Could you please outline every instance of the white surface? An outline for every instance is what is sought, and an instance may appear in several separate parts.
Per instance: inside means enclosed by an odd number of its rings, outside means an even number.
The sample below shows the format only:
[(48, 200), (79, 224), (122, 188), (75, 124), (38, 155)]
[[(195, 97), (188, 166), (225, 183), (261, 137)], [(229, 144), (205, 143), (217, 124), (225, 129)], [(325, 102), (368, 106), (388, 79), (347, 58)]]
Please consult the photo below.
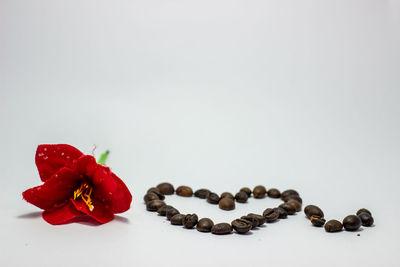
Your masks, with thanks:
[[(399, 266), (399, 220), (398, 197), (400, 162), (400, 106), (400, 1), (92, 1), (1, 1), (0, 16), (1, 37), (0, 132), (0, 266), (205, 266)], [(309, 224), (302, 213), (244, 236), (215, 236), (172, 226), (162, 218), (146, 211), (141, 199), (147, 188), (163, 181), (189, 185), (194, 188), (207, 187), (219, 193), (226, 191), (236, 192), (240, 187), (260, 184), (281, 189), (294, 188), (300, 192), (305, 204), (315, 203), (324, 209), (327, 219), (340, 219), (362, 207), (370, 208), (377, 224), (358, 233), (345, 232), (329, 234)], [(41, 183), (34, 162), (35, 149), (39, 143), (69, 143), (88, 153), (97, 145), (96, 156), (106, 149), (112, 150), (108, 164), (128, 185), (134, 196), (133, 208), (108, 224), (99, 227), (77, 224), (53, 227), (42, 220), (37, 208), (22, 200), (21, 191)], [(259, 212), (280, 202), (270, 199), (250, 201), (231, 212), (223, 211), (200, 200), (171, 197), (166, 200), (183, 212), (196, 212), (201, 216), (209, 216), (217, 222), (230, 220), (247, 212)]]

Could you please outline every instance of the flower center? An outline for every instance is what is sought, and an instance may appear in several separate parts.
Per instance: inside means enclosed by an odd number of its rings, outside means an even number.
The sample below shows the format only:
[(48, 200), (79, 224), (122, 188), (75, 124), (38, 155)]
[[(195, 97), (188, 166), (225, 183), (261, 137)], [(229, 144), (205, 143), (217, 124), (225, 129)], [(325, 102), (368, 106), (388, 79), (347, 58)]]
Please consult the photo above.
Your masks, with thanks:
[(91, 186), (85, 182), (81, 184), (80, 188), (79, 188), (74, 191), (74, 200), (80, 197), (82, 199), (89, 209), (91, 212), (94, 208), (94, 205), (92, 204), (91, 195), (93, 189), (92, 186)]

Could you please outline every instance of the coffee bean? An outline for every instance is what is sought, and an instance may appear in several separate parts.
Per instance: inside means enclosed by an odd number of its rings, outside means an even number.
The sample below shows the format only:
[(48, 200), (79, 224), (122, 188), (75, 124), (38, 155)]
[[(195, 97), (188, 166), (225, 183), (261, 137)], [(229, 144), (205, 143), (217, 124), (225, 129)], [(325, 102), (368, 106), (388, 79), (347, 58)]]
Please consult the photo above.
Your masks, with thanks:
[(239, 191), (242, 191), (246, 193), (248, 197), (250, 197), (252, 192), (250, 188), (246, 187), (241, 188)]
[(252, 229), (258, 226), (259, 224), (259, 223), (258, 219), (252, 216), (243, 216), (239, 219), (243, 219), (249, 221), (252, 225)]
[(149, 189), (148, 189), (147, 193), (153, 193), (157, 195), (160, 200), (164, 200), (165, 198), (165, 196), (160, 192), (158, 188), (153, 187)]
[(176, 194), (180, 196), (187, 197), (191, 197), (193, 194), (193, 192), (191, 188), (187, 186), (179, 186), (176, 190)]
[(268, 190), (267, 193), (269, 197), (274, 198), (280, 198), (280, 192), (279, 190), (275, 188), (272, 188)]
[(211, 232), (214, 234), (220, 235), (229, 234), (232, 232), (232, 228), (230, 224), (226, 223), (219, 223), (217, 224), (216, 224), (212, 227)]
[(258, 214), (250, 213), (248, 214), (247, 215), (247, 216), (254, 217), (256, 220), (257, 218), (258, 223), (257, 226), (260, 226), (264, 224), (265, 223), (265, 219), (264, 216)]
[(177, 214), (175, 215), (170, 218), (171, 224), (176, 225), (181, 225), (183, 224), (183, 220), (186, 215), (184, 214)]
[(270, 223), (276, 221), (279, 217), (280, 214), (279, 211), (276, 210), (271, 208), (267, 208), (263, 213), (263, 215), (267, 223)]
[(293, 199), (299, 202), (300, 203), (302, 203), (302, 198), (300, 196), (296, 195), (289, 195), (282, 199), (284, 202), (288, 202), (289, 200)]
[(175, 208), (169, 205), (165, 205), (161, 207), (157, 210), (157, 213), (161, 216), (166, 216), (167, 211), (170, 209), (174, 209)]
[(203, 199), (205, 199), (209, 196), (210, 192), (208, 189), (201, 189), (197, 190), (194, 194), (196, 197)]
[(325, 219), (321, 217), (316, 215), (312, 215), (310, 219), (311, 222), (314, 226), (321, 227), (324, 225), (326, 220)]
[(221, 199), (224, 198), (228, 197), (229, 198), (233, 200), (234, 200), (234, 196), (230, 193), (229, 192), (225, 192), (221, 194)]
[(286, 219), (288, 215), (287, 211), (285, 209), (278, 207), (279, 208), (275, 208), (273, 209), (279, 213), (279, 218), (282, 219)]
[(302, 205), (301, 203), (293, 199), (291, 199), (287, 202), (286, 203), (290, 204), (295, 207), (296, 211), (297, 212), (301, 211)]
[(231, 224), (234, 230), (240, 234), (242, 234), (247, 233), (251, 228), (252, 230), (252, 223), (249, 221), (242, 219), (237, 219), (233, 221), (232, 220)]
[(370, 214), (366, 212), (362, 212), (358, 214), (359, 219), (360, 218), (362, 225), (368, 227), (372, 225), (373, 225), (374, 221), (373, 217)]
[(220, 197), (215, 193), (211, 192), (207, 198), (207, 202), (209, 202), (211, 204), (218, 204), (220, 199)]
[(146, 203), (152, 200), (159, 200), (159, 198), (155, 193), (149, 192), (151, 193), (147, 193), (144, 197), (144, 199), (145, 203)]
[(185, 228), (190, 229), (194, 227), (197, 224), (198, 220), (198, 216), (195, 214), (188, 214), (183, 218), (182, 223)]
[(159, 189), (160, 193), (164, 194), (165, 195), (172, 195), (174, 192), (174, 188), (172, 184), (168, 183), (161, 183), (156, 187)]
[(196, 227), (198, 231), (203, 232), (210, 232), (214, 224), (212, 220), (208, 218), (203, 218), (199, 220)]
[(341, 222), (337, 220), (329, 220), (325, 225), (324, 227), (326, 232), (337, 232), (342, 230), (343, 226)]
[(266, 194), (266, 188), (264, 186), (260, 185), (256, 186), (253, 190), (253, 194), (255, 198), (264, 198)]
[(349, 215), (344, 218), (342, 223), (345, 230), (350, 231), (354, 231), (358, 229), (361, 225), (361, 221), (359, 217), (355, 215)]
[(154, 200), (147, 202), (146, 207), (148, 211), (156, 211), (163, 206), (167, 205), (166, 204), (164, 201), (160, 200)]
[(359, 209), (356, 214), (357, 215), (358, 215), (363, 212), (365, 212), (372, 216), (372, 213), (368, 210), (364, 208), (360, 209)]
[(279, 207), (285, 209), (289, 216), (290, 215), (294, 215), (296, 213), (296, 209), (292, 204), (286, 203), (282, 203), (284, 204), (279, 205)]
[(235, 198), (237, 202), (242, 203), (243, 203), (247, 202), (248, 198), (248, 194), (244, 191), (238, 191), (240, 192), (236, 193)]
[(174, 215), (175, 217), (175, 215), (180, 213), (177, 209), (173, 208), (172, 209), (168, 209), (166, 212), (166, 216), (169, 221)]
[(299, 196), (298, 192), (292, 189), (290, 189), (283, 191), (281, 194), (281, 199), (284, 200), (284, 198), (290, 195), (295, 195)]
[(221, 198), (219, 202), (219, 207), (224, 210), (233, 210), (235, 208), (235, 204), (234, 200), (233, 200), (229, 197), (224, 197), (226, 198)]
[(322, 210), (318, 207), (314, 205), (309, 205), (304, 208), (304, 211), (308, 219), (310, 219), (312, 215), (316, 215), (322, 217), (323, 219), (324, 215), (324, 214)]

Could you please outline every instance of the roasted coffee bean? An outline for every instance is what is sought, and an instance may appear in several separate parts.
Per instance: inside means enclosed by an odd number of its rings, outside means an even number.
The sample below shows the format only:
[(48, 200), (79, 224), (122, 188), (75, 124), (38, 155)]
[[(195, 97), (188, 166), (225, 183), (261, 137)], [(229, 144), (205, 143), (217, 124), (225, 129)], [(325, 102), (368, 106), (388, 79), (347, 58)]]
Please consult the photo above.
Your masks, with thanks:
[(169, 205), (165, 205), (161, 207), (157, 210), (157, 213), (162, 216), (166, 216), (167, 211), (170, 209), (174, 209), (175, 208)]
[(241, 188), (239, 191), (242, 191), (246, 193), (248, 197), (250, 197), (252, 192), (250, 188), (246, 187)]
[(323, 219), (324, 215), (324, 214), (322, 210), (318, 207), (314, 205), (309, 205), (304, 208), (304, 212), (308, 219), (310, 219), (312, 215), (316, 215), (322, 217)]
[(201, 232), (210, 232), (214, 224), (212, 220), (208, 218), (203, 218), (199, 220), (197, 224), (196, 229)]
[(343, 226), (341, 222), (337, 220), (329, 220), (325, 225), (324, 227), (326, 232), (337, 232), (342, 230)]
[(267, 208), (263, 213), (263, 215), (267, 223), (270, 223), (276, 221), (279, 217), (280, 214), (279, 211), (276, 210), (271, 208)]
[(156, 211), (163, 206), (167, 205), (166, 204), (164, 201), (160, 200), (154, 200), (147, 202), (146, 207), (148, 211)]
[(252, 217), (253, 217), (257, 219), (258, 221), (258, 225), (256, 226), (260, 226), (264, 224), (265, 222), (265, 220), (264, 216), (258, 214), (250, 213), (246, 215)]
[(225, 192), (221, 194), (221, 199), (224, 198), (228, 197), (229, 198), (233, 200), (234, 200), (234, 196), (230, 193), (229, 192)]
[(171, 224), (176, 225), (181, 225), (183, 224), (183, 220), (186, 215), (184, 214), (177, 214), (175, 215), (170, 218)]
[(233, 221), (232, 220), (231, 224), (233, 228), (237, 233), (242, 234), (247, 233), (251, 228), (252, 230), (252, 224), (250, 221), (242, 219), (237, 219)]
[(293, 199), (291, 199), (287, 202), (286, 203), (290, 204), (295, 207), (296, 211), (297, 212), (301, 211), (302, 205), (301, 203)]
[(229, 234), (232, 232), (232, 228), (230, 224), (226, 223), (219, 223), (212, 226), (211, 232), (214, 234), (220, 235)]
[(363, 226), (367, 226), (368, 227), (372, 225), (373, 225), (374, 221), (373, 217), (368, 213), (366, 212), (362, 212), (358, 214), (358, 216), (360, 219)]
[(240, 192), (236, 193), (235, 198), (237, 202), (242, 203), (243, 203), (247, 202), (248, 198), (248, 194), (244, 191), (238, 191)]
[(311, 222), (314, 226), (321, 227), (324, 225), (326, 220), (325, 219), (321, 217), (316, 215), (312, 215), (310, 219)]
[(224, 197), (226, 198), (221, 198), (219, 202), (219, 207), (224, 210), (233, 210), (235, 208), (235, 204), (234, 200), (229, 197)]
[(281, 193), (281, 199), (283, 200), (290, 195), (295, 195), (299, 196), (298, 192), (292, 189), (288, 189), (290, 190), (286, 190)]
[(296, 213), (296, 209), (292, 204), (286, 203), (282, 203), (284, 204), (279, 205), (279, 207), (284, 209), (289, 214), (287, 215), (292, 215)]
[(342, 223), (345, 230), (349, 231), (353, 231), (358, 230), (361, 225), (361, 221), (359, 217), (355, 215), (349, 215), (344, 218)]
[(266, 194), (266, 188), (264, 186), (260, 185), (256, 186), (253, 190), (253, 194), (255, 198), (264, 198)]
[(272, 188), (268, 190), (267, 193), (269, 197), (274, 198), (280, 198), (280, 192), (279, 190), (275, 188)]
[(286, 219), (288, 215), (287, 211), (285, 209), (278, 207), (279, 208), (275, 208), (273, 209), (279, 213), (279, 218), (282, 219)]
[(166, 216), (169, 221), (174, 215), (175, 217), (175, 215), (180, 213), (177, 209), (173, 208), (172, 209), (168, 209), (166, 212)]
[(358, 215), (363, 212), (365, 212), (372, 216), (372, 213), (368, 210), (364, 208), (360, 209), (359, 209), (356, 214), (357, 215)]
[(193, 192), (191, 188), (187, 186), (179, 186), (176, 190), (176, 194), (180, 196), (187, 197), (191, 197), (193, 194)]
[(149, 192), (151, 193), (147, 193), (144, 197), (144, 199), (145, 203), (146, 203), (153, 200), (159, 200), (159, 198), (155, 193)]
[(220, 199), (220, 197), (215, 193), (211, 192), (207, 198), (207, 202), (209, 202), (211, 204), (218, 204)]
[(196, 191), (195, 191), (194, 195), (199, 198), (204, 199), (205, 199), (209, 196), (210, 192), (208, 189), (200, 189)]
[(252, 229), (258, 226), (259, 224), (259, 223), (258, 219), (252, 216), (243, 216), (239, 219), (243, 219), (249, 221), (252, 225)]
[(174, 192), (175, 191), (173, 185), (169, 183), (161, 183), (156, 187), (159, 189), (160, 193), (164, 194), (165, 195), (172, 195)]
[(302, 203), (302, 198), (300, 196), (296, 195), (290, 195), (286, 196), (283, 200), (284, 202), (288, 202), (289, 200), (293, 199), (299, 202), (300, 203)]
[(197, 224), (198, 220), (198, 216), (195, 214), (188, 214), (183, 218), (182, 223), (185, 228), (190, 229), (194, 227)]
[(164, 200), (165, 198), (165, 196), (160, 192), (158, 188), (153, 187), (151, 188), (146, 192), (148, 193), (152, 193), (156, 194), (159, 198), (160, 200)]

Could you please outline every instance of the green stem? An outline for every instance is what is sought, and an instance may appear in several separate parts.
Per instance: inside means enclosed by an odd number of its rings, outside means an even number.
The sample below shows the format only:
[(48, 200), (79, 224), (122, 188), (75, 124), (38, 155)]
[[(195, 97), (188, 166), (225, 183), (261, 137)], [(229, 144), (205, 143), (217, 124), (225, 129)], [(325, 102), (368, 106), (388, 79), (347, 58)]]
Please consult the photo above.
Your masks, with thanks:
[(105, 153), (102, 153), (97, 163), (103, 165), (104, 165), (107, 158), (110, 152), (108, 149)]

